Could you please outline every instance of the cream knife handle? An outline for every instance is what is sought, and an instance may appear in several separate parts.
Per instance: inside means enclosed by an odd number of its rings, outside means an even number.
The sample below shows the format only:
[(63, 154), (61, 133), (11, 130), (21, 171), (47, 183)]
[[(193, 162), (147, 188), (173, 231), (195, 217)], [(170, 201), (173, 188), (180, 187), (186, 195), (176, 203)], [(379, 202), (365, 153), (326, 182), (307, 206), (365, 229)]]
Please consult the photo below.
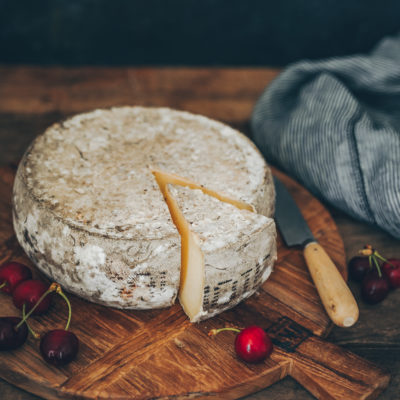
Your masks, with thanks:
[(349, 288), (328, 254), (324, 250), (321, 245), (315, 242), (311, 242), (304, 247), (304, 256), (313, 280), (321, 299), (327, 313), (333, 322), (337, 325), (343, 327), (350, 327), (357, 321), (359, 314), (358, 306)]

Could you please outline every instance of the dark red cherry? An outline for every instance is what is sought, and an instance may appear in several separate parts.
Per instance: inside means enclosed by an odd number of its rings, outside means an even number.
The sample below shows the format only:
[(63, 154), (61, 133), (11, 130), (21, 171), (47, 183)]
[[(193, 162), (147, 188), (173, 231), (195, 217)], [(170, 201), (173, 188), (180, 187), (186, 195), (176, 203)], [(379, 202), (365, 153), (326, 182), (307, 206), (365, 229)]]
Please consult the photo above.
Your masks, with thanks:
[(391, 288), (395, 289), (400, 287), (400, 260), (392, 258), (393, 259), (388, 259), (382, 266), (382, 272), (386, 275), (389, 280)]
[(24, 323), (18, 328), (16, 328), (17, 324), (21, 321), (21, 318), (15, 317), (0, 317), (0, 351), (11, 350), (15, 349), (21, 346), (26, 340), (28, 334), (28, 330), (26, 324)]
[(10, 293), (14, 290), (17, 285), (24, 281), (32, 278), (32, 272), (28, 267), (23, 264), (16, 262), (7, 262), (0, 267), (0, 286), (5, 285), (0, 289), (6, 293)]
[(365, 276), (371, 269), (369, 263), (369, 258), (367, 257), (356, 256), (351, 259), (348, 265), (348, 269), (351, 279), (357, 282), (361, 282)]
[[(24, 303), (26, 305), (26, 312), (29, 312), (32, 308), (38, 301), (41, 297), (48, 289), (48, 285), (39, 280), (26, 280), (19, 284), (14, 290), (12, 295), (14, 304), (17, 308), (22, 309)], [(51, 301), (51, 296), (50, 294), (45, 297), (34, 311), (33, 314), (37, 314), (36, 315), (44, 313), (49, 308)]]
[(47, 332), (42, 338), (40, 344), (40, 351), (45, 361), (56, 366), (62, 366), (72, 361), (76, 356), (79, 349), (79, 341), (76, 335), (69, 331), (58, 329)]
[(235, 350), (237, 355), (243, 360), (249, 363), (255, 363), (263, 361), (267, 357), (271, 354), (273, 346), (270, 338), (266, 332), (262, 328), (258, 326), (249, 326), (238, 333), (235, 340)]
[(374, 269), (365, 276), (362, 282), (361, 289), (362, 299), (363, 297), (364, 301), (370, 304), (375, 304), (380, 302), (389, 294), (390, 284), (388, 279), (383, 273), (380, 278), (376, 269)]

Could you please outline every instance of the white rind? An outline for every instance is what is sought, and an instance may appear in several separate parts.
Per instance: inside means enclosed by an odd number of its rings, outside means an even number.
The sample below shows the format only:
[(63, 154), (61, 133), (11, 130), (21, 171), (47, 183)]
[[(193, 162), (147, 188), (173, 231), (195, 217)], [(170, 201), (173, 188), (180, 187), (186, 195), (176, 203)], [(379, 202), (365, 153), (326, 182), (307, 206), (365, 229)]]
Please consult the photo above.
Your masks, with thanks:
[(180, 268), (180, 238), (158, 186), (150, 170), (151, 166), (177, 174), (234, 198), (252, 204), (259, 213), (269, 216), (273, 214), (274, 192), (270, 170), (253, 144), (241, 134), (225, 125), (204, 117), (163, 108), (124, 107), (107, 110), (99, 110), (79, 115), (51, 127), (34, 141), (21, 160), (15, 180), (13, 195), (13, 215), (15, 232), (20, 243), (34, 263), (47, 275), (70, 291), (91, 301), (114, 307), (140, 309), (166, 307), (174, 302), (178, 291)]
[(220, 201), (203, 193), (202, 191), (169, 185), (170, 192), (177, 202), (192, 232), (196, 234), (199, 246), (203, 253), (205, 266), (205, 282), (202, 308), (196, 316), (192, 317), (191, 321), (196, 322), (209, 318), (227, 309), (231, 308), (254, 293), (270, 275), (276, 258), (276, 230), (274, 221), (270, 218), (245, 210), (239, 210), (235, 206)]
[(109, 306), (120, 308), (149, 309), (166, 307), (173, 304), (179, 290), (180, 262), (180, 238), (177, 232), (163, 238), (148, 240), (116, 239), (87, 232), (72, 225), (56, 216), (39, 202), (32, 198), (18, 172), (14, 184), (13, 217), (14, 227), (18, 240), (31, 260), (51, 279), (61, 284), (71, 292), (90, 301)]

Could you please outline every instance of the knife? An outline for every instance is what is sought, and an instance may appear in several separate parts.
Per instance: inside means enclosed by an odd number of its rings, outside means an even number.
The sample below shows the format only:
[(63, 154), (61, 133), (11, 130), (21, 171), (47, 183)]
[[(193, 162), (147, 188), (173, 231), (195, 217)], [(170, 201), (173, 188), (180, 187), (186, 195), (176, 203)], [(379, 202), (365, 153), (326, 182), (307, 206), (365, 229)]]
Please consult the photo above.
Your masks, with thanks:
[(357, 321), (359, 314), (359, 310), (356, 302), (349, 288), (331, 259), (314, 237), (309, 227), (294, 200), (282, 182), (274, 176), (274, 180), (276, 192), (276, 199), (275, 220), (285, 242), (288, 247), (299, 245), (303, 248), (304, 257), (310, 273), (325, 309), (331, 320), (337, 325), (343, 327), (350, 327)]

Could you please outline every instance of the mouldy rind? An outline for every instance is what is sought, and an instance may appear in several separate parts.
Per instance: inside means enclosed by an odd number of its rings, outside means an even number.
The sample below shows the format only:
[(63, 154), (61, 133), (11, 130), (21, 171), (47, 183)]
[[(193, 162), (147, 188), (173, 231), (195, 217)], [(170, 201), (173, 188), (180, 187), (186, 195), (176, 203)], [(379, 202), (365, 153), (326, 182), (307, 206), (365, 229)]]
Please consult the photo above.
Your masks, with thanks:
[(79, 115), (51, 127), (34, 141), (20, 163), (15, 180), (13, 195), (13, 215), (14, 227), (18, 240), (32, 261), (48, 276), (79, 296), (100, 304), (121, 308), (143, 309), (167, 307), (173, 304), (178, 293), (180, 270), (180, 238), (158, 186), (150, 170), (151, 166), (185, 177), (227, 196), (252, 205), (258, 213), (270, 217), (274, 208), (274, 189), (270, 170), (253, 144), (243, 135), (223, 124), (200, 116), (163, 108), (124, 107), (105, 110), (99, 110)]

